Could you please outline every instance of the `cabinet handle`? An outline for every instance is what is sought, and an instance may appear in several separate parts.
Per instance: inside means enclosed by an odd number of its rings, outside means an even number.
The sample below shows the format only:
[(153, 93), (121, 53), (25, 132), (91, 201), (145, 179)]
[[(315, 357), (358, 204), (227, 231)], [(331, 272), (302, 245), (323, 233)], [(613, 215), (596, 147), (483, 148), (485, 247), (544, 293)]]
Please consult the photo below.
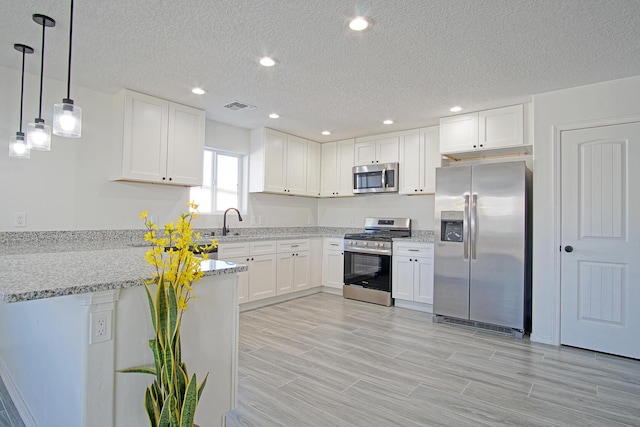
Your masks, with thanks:
[(417, 252), (419, 252), (419, 249), (408, 249), (408, 251)]
[(169, 181), (172, 181), (172, 178), (170, 176)]
[(424, 189), (420, 189), (421, 193), (423, 190)]
[(295, 248), (300, 246), (297, 244), (293, 245), (290, 247)]
[(480, 144), (480, 147), (483, 147), (483, 144)]
[(408, 260), (411, 262), (414, 260), (412, 259)]
[(162, 180), (166, 180), (166, 177), (162, 177)]
[(475, 145), (473, 145), (473, 148), (477, 148), (477, 146)]
[(413, 190), (416, 192), (419, 190), (415, 189)]

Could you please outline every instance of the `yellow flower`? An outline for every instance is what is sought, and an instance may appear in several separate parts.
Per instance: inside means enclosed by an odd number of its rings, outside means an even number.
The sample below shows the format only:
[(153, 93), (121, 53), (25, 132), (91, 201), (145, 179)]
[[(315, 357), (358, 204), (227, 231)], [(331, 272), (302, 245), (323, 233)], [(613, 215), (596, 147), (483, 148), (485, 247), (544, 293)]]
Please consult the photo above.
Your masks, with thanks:
[(146, 218), (147, 218), (148, 214), (148, 211), (147, 210), (143, 210), (139, 215), (139, 218), (142, 220)]

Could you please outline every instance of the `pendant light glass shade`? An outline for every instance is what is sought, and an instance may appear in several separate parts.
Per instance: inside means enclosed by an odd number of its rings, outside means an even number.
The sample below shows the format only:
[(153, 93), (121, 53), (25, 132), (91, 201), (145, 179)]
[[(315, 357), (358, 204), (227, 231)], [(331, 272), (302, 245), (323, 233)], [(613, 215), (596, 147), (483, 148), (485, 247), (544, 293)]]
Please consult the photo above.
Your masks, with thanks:
[(37, 118), (34, 123), (29, 123), (27, 129), (27, 143), (30, 149), (44, 151), (50, 151), (51, 145), (51, 137), (52, 131), (50, 126), (46, 124), (43, 119)]
[(20, 132), (16, 132), (16, 136), (10, 141), (9, 146), (9, 156), (14, 158), (30, 159), (30, 149), (27, 145), (25, 141), (24, 133)]
[(14, 138), (11, 139), (9, 145), (9, 156), (13, 158), (19, 158), (26, 159), (30, 158), (30, 149), (26, 143), (25, 139), (25, 135), (22, 131), (23, 111), (24, 80), (25, 66), (25, 60), (26, 54), (31, 54), (35, 51), (31, 47), (23, 44), (14, 44), (14, 49), (22, 53), (21, 89), (20, 102), (20, 116), (19, 129)]
[(39, 98), (39, 115), (34, 121), (34, 123), (29, 123), (27, 129), (27, 145), (32, 149), (36, 150), (49, 151), (51, 143), (51, 126), (45, 124), (41, 114), (42, 106), (43, 79), (44, 67), (45, 33), (46, 27), (51, 27), (55, 26), (55, 20), (47, 16), (39, 14), (33, 14), (33, 21), (42, 26), (42, 38), (41, 61), (40, 87)]
[(54, 104), (53, 125), (53, 134), (60, 136), (72, 138), (78, 138), (81, 136), (82, 122), (82, 109), (79, 107), (74, 105), (72, 99), (65, 98), (61, 104)]
[(70, 97), (72, 47), (73, 25), (74, 2), (71, 0), (69, 32), (69, 48), (68, 65), (67, 88), (67, 96), (63, 99), (61, 103), (54, 105), (53, 120), (53, 133), (56, 135), (71, 138), (77, 138), (81, 137), (82, 121), (82, 109), (74, 105), (74, 101)]

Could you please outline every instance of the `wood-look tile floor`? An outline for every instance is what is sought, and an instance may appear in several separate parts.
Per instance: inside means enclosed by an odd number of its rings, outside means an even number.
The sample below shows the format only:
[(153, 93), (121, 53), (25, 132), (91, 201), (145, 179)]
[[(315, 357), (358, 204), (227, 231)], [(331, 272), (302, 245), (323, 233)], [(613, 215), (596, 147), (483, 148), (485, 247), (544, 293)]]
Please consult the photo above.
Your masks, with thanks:
[(390, 308), (349, 300), (330, 294), (320, 293), (306, 297), (242, 313), (240, 317), (238, 407), (227, 415), (227, 426), (486, 426), (503, 425), (538, 426), (640, 426), (640, 362), (573, 348), (547, 346), (481, 331), (445, 324), (433, 324), (429, 314), (394, 307)]

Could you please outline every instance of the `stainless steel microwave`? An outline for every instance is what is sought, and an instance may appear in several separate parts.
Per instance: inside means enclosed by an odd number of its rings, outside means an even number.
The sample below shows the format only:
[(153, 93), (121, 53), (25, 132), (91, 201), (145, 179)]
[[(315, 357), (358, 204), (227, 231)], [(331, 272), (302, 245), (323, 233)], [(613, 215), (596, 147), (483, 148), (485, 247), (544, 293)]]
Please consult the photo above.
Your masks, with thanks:
[(384, 164), (377, 164), (358, 166), (353, 166), (353, 192), (358, 194), (363, 193), (394, 192), (398, 192), (398, 163), (388, 163)]

